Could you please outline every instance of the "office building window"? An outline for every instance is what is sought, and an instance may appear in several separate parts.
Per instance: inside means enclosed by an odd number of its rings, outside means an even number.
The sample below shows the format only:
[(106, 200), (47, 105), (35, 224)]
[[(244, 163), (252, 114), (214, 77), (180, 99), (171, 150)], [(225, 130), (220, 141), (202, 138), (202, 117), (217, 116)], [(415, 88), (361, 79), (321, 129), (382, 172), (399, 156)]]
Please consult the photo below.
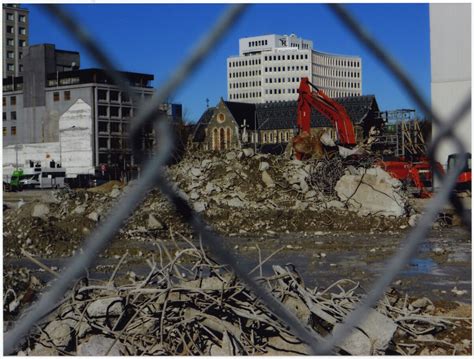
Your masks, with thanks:
[(22, 23), (26, 22), (26, 16), (24, 15), (19, 15), (18, 20), (19, 18), (19, 22), (24, 22)]
[(106, 101), (107, 99), (107, 90), (103, 90), (99, 89), (98, 92), (98, 100)]
[(117, 91), (110, 91), (110, 101), (118, 102), (119, 100), (119, 92)]
[(14, 27), (12, 26), (7, 26), (6, 28), (6, 32), (9, 33), (13, 34), (14, 32)]
[(108, 133), (108, 122), (98, 121), (98, 131), (103, 133), (105, 133), (103, 132)]
[(56, 102), (60, 101), (60, 96), (59, 92), (54, 92), (53, 95), (53, 101)]
[(14, 52), (12, 51), (8, 51), (7, 54), (7, 58), (13, 59), (14, 57)]
[(8, 64), (7, 68), (9, 72), (10, 71), (14, 71), (14, 65), (12, 64)]
[(26, 35), (26, 28), (22, 27), (19, 27), (19, 33), (22, 35)]
[(7, 103), (6, 97), (3, 97), (3, 106), (5, 107)]
[(3, 121), (6, 121), (7, 120), (7, 116), (6, 112), (3, 112)]
[(15, 106), (16, 104), (16, 96), (12, 96), (11, 98), (10, 96), (10, 105)]
[(14, 46), (14, 39), (7, 39), (7, 45), (10, 46)]
[(3, 127), (3, 136), (6, 136), (7, 134), (7, 127)]
[(110, 116), (113, 117), (119, 117), (119, 107), (110, 107)]
[(65, 101), (69, 101), (71, 99), (71, 95), (70, 91), (64, 91), (64, 99)]
[(12, 136), (16, 136), (16, 126), (12, 126), (11, 129), (11, 134)]
[(14, 14), (12, 13), (7, 13), (7, 20), (10, 21), (14, 21)]
[(98, 106), (98, 115), (101, 116), (107, 116), (107, 106)]
[(19, 40), (18, 44), (19, 42), (19, 47), (25, 47), (26, 45), (26, 41), (24, 40)]
[(12, 111), (14, 112), (11, 112), (10, 117), (12, 121), (17, 120), (17, 116), (16, 111)]
[(122, 118), (127, 118), (131, 117), (131, 109), (132, 108), (124, 107), (122, 109)]

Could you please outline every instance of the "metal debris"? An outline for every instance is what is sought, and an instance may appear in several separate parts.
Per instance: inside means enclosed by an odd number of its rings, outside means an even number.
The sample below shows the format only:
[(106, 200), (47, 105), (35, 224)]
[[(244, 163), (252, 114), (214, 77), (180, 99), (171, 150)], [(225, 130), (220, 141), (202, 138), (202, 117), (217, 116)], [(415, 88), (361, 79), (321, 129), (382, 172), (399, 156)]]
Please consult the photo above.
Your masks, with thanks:
[[(107, 282), (83, 278), (57, 307), (49, 318), (45, 318), (38, 328), (18, 350), (26, 356), (46, 352), (50, 355), (78, 355), (92, 353), (99, 355), (284, 355), (310, 354), (308, 347), (297, 338), (230, 272), (210, 258), (203, 249), (190, 243), (186, 248), (177, 247), (174, 256), (164, 248), (159, 261), (147, 260), (150, 270), (145, 277), (130, 276), (125, 278), (114, 278), (122, 263), (121, 259)], [(408, 297), (402, 298), (392, 290), (369, 315), (337, 349), (338, 354), (366, 355), (387, 354), (409, 354), (423, 349), (423, 345), (438, 339), (426, 336), (454, 326), (453, 320), (424, 314), (422, 305), (418, 302), (409, 303)], [(273, 265), (273, 275), (262, 276), (262, 267), (266, 260), (261, 261), (251, 272), (260, 271), (259, 282), (264, 286), (308, 327), (323, 337), (332, 332), (365, 295), (359, 283), (346, 279), (341, 279), (327, 288), (307, 288), (293, 265)], [(463, 325), (470, 322), (470, 318), (455, 319)], [(396, 343), (400, 337), (413, 339)]]

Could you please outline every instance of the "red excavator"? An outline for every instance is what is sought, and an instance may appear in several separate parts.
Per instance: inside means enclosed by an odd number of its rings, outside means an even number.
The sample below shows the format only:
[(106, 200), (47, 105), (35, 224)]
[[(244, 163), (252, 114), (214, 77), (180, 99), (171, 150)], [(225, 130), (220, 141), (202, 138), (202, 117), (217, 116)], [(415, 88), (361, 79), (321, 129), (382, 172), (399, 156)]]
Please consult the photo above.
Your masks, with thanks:
[[(354, 127), (344, 107), (330, 98), (321, 90), (311, 83), (305, 76), (300, 82), (297, 112), (297, 120), (298, 134), (293, 139), (293, 146), (296, 156), (299, 160), (313, 156), (321, 157), (324, 152), (323, 145), (321, 139), (311, 134), (311, 109), (314, 108), (320, 112), (331, 121), (335, 127), (338, 138), (338, 142), (347, 149), (352, 148), (356, 145)], [(312, 87), (315, 91), (310, 91)]]
[[(311, 109), (314, 108), (320, 112), (331, 121), (335, 127), (338, 140), (339, 146), (339, 153), (344, 157), (359, 152), (356, 143), (355, 133), (353, 125), (344, 107), (329, 97), (308, 80), (305, 76), (300, 82), (297, 112), (297, 121), (298, 133), (293, 139), (293, 148), (296, 154), (296, 158), (300, 160), (312, 157), (321, 158), (325, 155), (323, 143), (335, 146), (335, 143), (320, 136), (311, 133)], [(406, 185), (412, 188), (416, 195), (423, 197), (430, 197), (431, 195), (427, 188), (432, 187), (433, 173), (430, 163), (427, 159), (421, 158), (415, 161), (410, 161), (403, 158), (397, 158), (396, 160), (386, 161), (380, 161), (376, 164)], [(442, 172), (442, 166), (437, 162), (437, 166)]]
[[(381, 161), (377, 164), (387, 172), (391, 174), (395, 178), (399, 180), (416, 196), (422, 198), (430, 198), (433, 190), (433, 172), (431, 164), (428, 158), (420, 158), (417, 160), (409, 161), (402, 158), (398, 158), (395, 160), (387, 160)], [(441, 164), (435, 161), (435, 165), (442, 175), (445, 173)]]

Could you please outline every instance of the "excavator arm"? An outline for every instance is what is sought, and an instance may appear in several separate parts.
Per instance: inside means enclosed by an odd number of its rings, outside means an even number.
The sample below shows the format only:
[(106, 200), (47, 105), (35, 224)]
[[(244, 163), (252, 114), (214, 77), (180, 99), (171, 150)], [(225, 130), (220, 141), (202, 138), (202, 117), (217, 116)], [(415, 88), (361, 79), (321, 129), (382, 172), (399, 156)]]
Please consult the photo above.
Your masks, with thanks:
[[(344, 107), (326, 95), (323, 91), (319, 89), (310, 82), (307, 77), (302, 78), (300, 83), (297, 113), (297, 125), (300, 133), (308, 132), (310, 134), (311, 108), (315, 108), (317, 110), (330, 120), (335, 127), (339, 142), (342, 145), (350, 146), (356, 144), (354, 127)], [(315, 90), (311, 92), (311, 86)]]

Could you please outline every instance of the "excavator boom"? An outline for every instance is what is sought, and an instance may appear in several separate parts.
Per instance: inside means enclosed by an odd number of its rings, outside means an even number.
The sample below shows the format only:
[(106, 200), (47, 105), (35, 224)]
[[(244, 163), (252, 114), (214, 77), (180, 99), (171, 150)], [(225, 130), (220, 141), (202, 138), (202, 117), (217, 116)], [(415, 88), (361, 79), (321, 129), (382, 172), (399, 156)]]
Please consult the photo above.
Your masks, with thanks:
[[(344, 107), (329, 97), (315, 86), (306, 77), (301, 79), (299, 90), (297, 121), (297, 124), (300, 132), (310, 132), (311, 108), (315, 108), (331, 121), (334, 126), (335, 126), (339, 141), (341, 145), (354, 145), (356, 144), (354, 127)], [(311, 86), (315, 90), (311, 92)]]

